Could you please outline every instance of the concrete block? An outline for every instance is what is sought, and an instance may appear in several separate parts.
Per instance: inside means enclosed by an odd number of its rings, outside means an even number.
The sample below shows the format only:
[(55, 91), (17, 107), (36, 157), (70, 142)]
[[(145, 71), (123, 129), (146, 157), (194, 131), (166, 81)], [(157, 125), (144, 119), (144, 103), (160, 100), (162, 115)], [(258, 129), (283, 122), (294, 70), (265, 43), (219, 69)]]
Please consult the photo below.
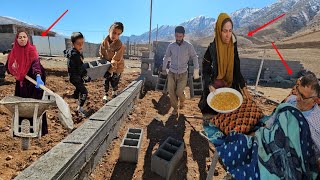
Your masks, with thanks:
[(193, 79), (193, 76), (190, 76), (188, 82), (189, 82), (190, 92), (190, 97), (193, 98), (195, 96), (202, 95), (203, 85), (202, 80), (202, 76), (199, 76), (199, 79)]
[(121, 91), (121, 93), (125, 91), (129, 88), (133, 86), (134, 86), (137, 81), (135, 81), (137, 80), (133, 81), (125, 88)]
[(86, 144), (93, 135), (101, 128), (102, 128), (105, 122), (101, 121), (93, 121), (95, 122), (88, 120), (90, 121), (87, 121), (81, 126), (75, 130), (61, 142), (67, 143)]
[(203, 92), (201, 91), (194, 91), (194, 96), (201, 96)]
[(101, 108), (95, 113), (88, 118), (91, 120), (100, 120), (105, 121), (110, 119), (115, 113), (116, 111), (117, 113), (117, 107), (105, 105)]
[(168, 179), (170, 179), (170, 177), (181, 159), (182, 159), (184, 150), (184, 143), (181, 141), (176, 140), (170, 137), (169, 136), (166, 140), (152, 156), (151, 161), (151, 171), (156, 173), (162, 177)]
[(142, 129), (140, 128), (129, 128), (127, 133), (133, 133), (138, 134), (142, 134)]
[(167, 90), (167, 76), (165, 75), (160, 74), (158, 78), (157, 79), (157, 83), (155, 89), (157, 91), (159, 91), (165, 93)]
[(73, 144), (60, 142), (48, 152), (44, 155), (39, 158), (39, 160), (35, 161), (37, 162), (32, 164), (16, 177), (15, 178), (16, 180), (35, 179), (39, 180), (58, 179), (57, 175), (62, 173), (62, 171), (67, 170), (69, 170), (68, 166), (70, 162), (77, 158), (76, 157), (74, 152), (76, 152), (80, 150), (83, 146), (83, 144)]
[(142, 139), (142, 129), (138, 128), (129, 128), (121, 144), (120, 149), (120, 156), (119, 160), (123, 162), (132, 162), (136, 163), (138, 162), (139, 152), (141, 147)]
[(116, 98), (120, 97), (125, 98), (125, 99), (124, 103), (131, 102), (134, 98), (135, 96), (132, 95), (131, 92), (125, 91), (123, 92), (116, 97)]
[(91, 79), (92, 80), (98, 79), (99, 78), (104, 77), (105, 74), (109, 69), (111, 65), (107, 60), (100, 59), (98, 60), (84, 63), (84, 65), (83, 65), (86, 69), (87, 70), (87, 74)]
[(114, 98), (106, 104), (109, 106), (117, 107), (121, 106), (122, 103), (123, 105), (123, 101), (126, 100), (126, 97), (118, 97)]

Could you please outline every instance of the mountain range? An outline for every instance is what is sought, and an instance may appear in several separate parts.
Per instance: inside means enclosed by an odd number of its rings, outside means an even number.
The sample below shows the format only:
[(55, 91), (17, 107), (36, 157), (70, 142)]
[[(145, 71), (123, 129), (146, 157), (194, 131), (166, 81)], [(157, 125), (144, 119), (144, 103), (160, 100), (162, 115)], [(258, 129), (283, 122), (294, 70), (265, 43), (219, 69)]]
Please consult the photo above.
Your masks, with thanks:
[[(286, 15), (274, 23), (255, 34), (254, 37), (245, 37), (249, 40), (256, 44), (262, 44), (264, 43), (282, 39), (290, 36), (297, 32), (309, 29), (320, 29), (320, 0), (278, 0), (278, 1), (263, 8), (249, 8), (249, 7), (238, 10), (230, 14), (233, 21), (235, 33), (240, 36), (247, 36), (248, 32), (253, 30), (284, 13), (287, 14)], [(178, 24), (185, 27), (187, 40), (196, 40), (213, 35), (216, 19), (211, 17), (199, 16)], [(152, 40), (165, 41), (170, 41), (174, 40), (174, 29), (177, 25), (163, 25), (156, 29), (152, 29)], [(142, 43), (148, 42), (149, 36), (149, 32), (146, 32), (140, 35), (124, 36), (120, 40), (125, 41), (130, 40), (131, 42)]]

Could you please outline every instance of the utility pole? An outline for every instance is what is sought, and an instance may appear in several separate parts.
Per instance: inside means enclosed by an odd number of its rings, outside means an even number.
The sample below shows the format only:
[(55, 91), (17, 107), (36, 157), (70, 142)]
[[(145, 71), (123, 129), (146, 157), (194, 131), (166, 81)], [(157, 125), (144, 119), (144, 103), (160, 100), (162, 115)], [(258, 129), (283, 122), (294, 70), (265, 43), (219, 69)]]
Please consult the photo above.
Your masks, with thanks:
[(152, 28), (151, 30), (152, 26), (152, 0), (150, 0), (150, 18), (149, 31), (149, 46), (151, 43), (151, 32)]
[(266, 54), (266, 49), (264, 49), (264, 51), (260, 66), (257, 77), (255, 86), (254, 91), (255, 95), (257, 92), (257, 87), (259, 82), (262, 69)]
[(152, 26), (152, 0), (150, 0), (150, 17), (149, 32), (149, 59), (153, 59), (152, 47), (151, 42), (151, 32), (152, 28), (151, 30)]

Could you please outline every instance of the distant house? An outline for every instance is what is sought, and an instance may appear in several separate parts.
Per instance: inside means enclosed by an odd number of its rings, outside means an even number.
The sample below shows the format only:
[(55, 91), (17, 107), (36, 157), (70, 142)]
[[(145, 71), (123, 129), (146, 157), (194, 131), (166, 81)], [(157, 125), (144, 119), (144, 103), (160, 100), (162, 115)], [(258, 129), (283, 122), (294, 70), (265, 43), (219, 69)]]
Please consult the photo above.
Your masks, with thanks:
[[(0, 16), (0, 33), (11, 33), (16, 34), (17, 30), (20, 28), (25, 28), (28, 32), (30, 36), (36, 35), (37, 36), (41, 36), (41, 34), (46, 28), (39, 26), (31, 24), (26, 23), (13, 18)], [(49, 31), (47, 35), (48, 36), (55, 36), (56, 34), (55, 32)]]
[[(43, 27), (23, 22), (13, 18), (0, 16), (0, 52), (2, 52), (8, 49), (10, 49), (12, 43), (13, 43), (15, 36), (17, 32), (20, 28), (23, 28), (27, 30), (29, 35), (32, 36), (41, 36), (42, 32), (46, 29)], [(56, 32), (49, 31), (46, 36), (50, 36), (52, 37), (56, 36)], [(31, 41), (32, 43), (32, 39), (31, 37)]]
[[(63, 56), (63, 51), (67, 48), (71, 47), (71, 40), (68, 38), (55, 32), (49, 31), (46, 38), (41, 36), (42, 32), (46, 30), (46, 28), (40, 26), (27, 23), (13, 18), (0, 16), (0, 52), (7, 51), (5, 50), (11, 49), (11, 45), (14, 41), (17, 32), (21, 27), (27, 30), (30, 37), (31, 43), (36, 46), (37, 50), (40, 55), (57, 56)], [(99, 50), (100, 44), (95, 44), (85, 42), (84, 55), (87, 57), (95, 57), (99, 56)]]

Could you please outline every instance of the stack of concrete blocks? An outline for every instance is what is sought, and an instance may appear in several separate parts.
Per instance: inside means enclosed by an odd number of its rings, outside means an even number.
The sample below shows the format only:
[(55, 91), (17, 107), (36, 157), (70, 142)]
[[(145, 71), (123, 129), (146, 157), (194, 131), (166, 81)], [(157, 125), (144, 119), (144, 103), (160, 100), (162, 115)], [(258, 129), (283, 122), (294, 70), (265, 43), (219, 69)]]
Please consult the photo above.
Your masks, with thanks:
[(92, 79), (90, 80), (94, 80), (99, 78), (104, 77), (105, 73), (109, 70), (111, 64), (110, 63), (110, 62), (104, 59), (100, 59), (93, 61), (84, 63), (84, 67), (87, 71), (87, 75)]
[(271, 70), (270, 72), (269, 68), (263, 68), (261, 74), (263, 74), (259, 77), (261, 77), (259, 80), (259, 82), (264, 83), (268, 83), (271, 79)]
[(166, 93), (167, 91), (167, 75), (159, 74), (155, 90), (162, 92), (162, 93)]
[(158, 71), (161, 71), (160, 66), (162, 64), (164, 55), (166, 50), (166, 49), (170, 43), (171, 42), (166, 42), (156, 41), (158, 42), (153, 42), (153, 47), (154, 57), (151, 59), (144, 57), (141, 59), (141, 76), (145, 77), (145, 85), (150, 88), (155, 89), (157, 84), (158, 76)]
[(157, 81), (158, 76), (154, 75), (153, 74), (153, 67), (154, 60), (152, 59), (146, 58), (142, 58), (141, 61), (141, 76), (145, 78), (145, 86), (149, 87), (147, 88), (155, 89)]
[(193, 75), (194, 71), (194, 66), (192, 61), (189, 61), (188, 66), (188, 85), (190, 89), (190, 97), (193, 98), (195, 96), (201, 96), (203, 91), (203, 87), (202, 74), (201, 72), (202, 66), (200, 66), (201, 63), (199, 62), (199, 71), (200, 75), (199, 79), (194, 79)]
[(192, 76), (190, 76), (189, 79), (190, 96), (192, 99), (195, 96), (201, 96), (203, 91), (203, 85), (202, 76), (199, 77), (199, 79), (194, 79), (194, 77)]
[(139, 152), (141, 147), (143, 130), (140, 128), (129, 128), (123, 140), (122, 141), (120, 148), (120, 156), (119, 160), (122, 162), (128, 162), (137, 163), (138, 161)]
[(171, 137), (168, 137), (163, 144), (161, 144), (157, 151), (152, 155), (151, 162), (151, 171), (156, 173), (162, 177), (167, 179), (168, 180), (181, 159), (182, 159), (184, 150), (184, 143), (175, 139)]

